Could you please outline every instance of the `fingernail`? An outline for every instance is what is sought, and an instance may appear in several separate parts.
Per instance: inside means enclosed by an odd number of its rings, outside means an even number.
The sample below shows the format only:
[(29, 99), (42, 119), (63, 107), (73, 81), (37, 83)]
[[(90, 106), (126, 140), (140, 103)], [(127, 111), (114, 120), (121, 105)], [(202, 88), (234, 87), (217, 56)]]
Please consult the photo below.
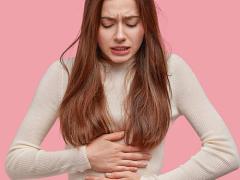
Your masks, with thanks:
[(147, 165), (149, 163), (147, 162), (143, 162), (143, 165)]
[(111, 176), (111, 173), (104, 173), (108, 176)]

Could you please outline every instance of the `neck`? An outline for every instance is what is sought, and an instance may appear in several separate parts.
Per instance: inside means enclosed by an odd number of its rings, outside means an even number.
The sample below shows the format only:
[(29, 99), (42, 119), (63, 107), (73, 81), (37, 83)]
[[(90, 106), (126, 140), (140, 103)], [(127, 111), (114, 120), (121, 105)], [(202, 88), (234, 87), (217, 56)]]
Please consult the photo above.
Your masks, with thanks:
[(135, 59), (129, 59), (128, 61), (121, 63), (115, 63), (111, 61), (111, 62), (104, 60), (101, 61), (100, 66), (103, 68), (101, 72), (102, 74), (103, 82), (108, 79), (109, 80), (113, 80), (113, 79), (120, 83), (121, 81), (125, 79), (126, 81), (131, 76), (133, 68), (132, 68), (135, 62)]
[(133, 67), (135, 60), (134, 58), (130, 59), (128, 61), (120, 63), (116, 63), (111, 61), (102, 60), (101, 62), (103, 63), (101, 63), (104, 67), (106, 71), (106, 73), (111, 73), (109, 74), (116, 73), (125, 73), (127, 72)]

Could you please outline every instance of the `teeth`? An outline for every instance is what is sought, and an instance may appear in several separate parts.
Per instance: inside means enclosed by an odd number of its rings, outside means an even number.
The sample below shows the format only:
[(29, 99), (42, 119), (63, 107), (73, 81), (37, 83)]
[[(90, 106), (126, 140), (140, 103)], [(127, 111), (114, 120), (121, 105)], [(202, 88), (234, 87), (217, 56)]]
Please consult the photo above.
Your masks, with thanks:
[(112, 49), (119, 50), (126, 50), (128, 48), (114, 48)]

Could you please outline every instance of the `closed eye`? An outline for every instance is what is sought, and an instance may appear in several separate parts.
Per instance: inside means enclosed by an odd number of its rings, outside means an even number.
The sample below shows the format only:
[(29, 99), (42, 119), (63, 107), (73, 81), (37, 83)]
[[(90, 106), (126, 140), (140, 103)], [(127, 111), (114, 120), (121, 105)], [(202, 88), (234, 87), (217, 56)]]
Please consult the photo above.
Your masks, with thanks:
[(113, 24), (108, 25), (100, 24), (105, 28), (109, 28), (113, 26)]
[[(113, 26), (114, 24), (107, 25), (103, 24), (100, 24), (105, 28), (109, 28)], [(132, 28), (137, 26), (138, 22), (137, 24), (126, 24), (127, 26)]]
[(132, 27), (136, 27), (138, 25), (136, 24), (127, 24), (127, 26)]
[(127, 19), (126, 22), (127, 26), (132, 27), (138, 26), (136, 25), (139, 23), (140, 19), (138, 18), (129, 18), (131, 19)]
[[(137, 16), (133, 16), (131, 17), (127, 17), (124, 19), (126, 26), (127, 26), (131, 28), (136, 27), (140, 20), (141, 19)], [(112, 18), (104, 17), (102, 17), (101, 21), (101, 25), (105, 28), (109, 28), (113, 26), (116, 22), (116, 20)]]

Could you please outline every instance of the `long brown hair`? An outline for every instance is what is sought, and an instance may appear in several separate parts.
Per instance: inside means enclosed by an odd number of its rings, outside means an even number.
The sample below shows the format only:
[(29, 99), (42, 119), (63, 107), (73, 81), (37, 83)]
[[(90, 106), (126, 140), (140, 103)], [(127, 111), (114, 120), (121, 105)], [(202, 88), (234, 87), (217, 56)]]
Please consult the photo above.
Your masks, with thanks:
[[(97, 36), (100, 23), (101, 10), (104, 0), (87, 0), (85, 1), (81, 32), (77, 39), (64, 51), (60, 58), (61, 62), (68, 74), (68, 84), (62, 101), (59, 108), (60, 126), (64, 141), (76, 147), (90, 143), (94, 139), (104, 134), (111, 133), (120, 130), (125, 130), (124, 140), (126, 144), (137, 146), (143, 149), (151, 149), (157, 145), (164, 139), (170, 124), (171, 109), (169, 93), (171, 90), (167, 72), (167, 55), (162, 42), (154, 0), (135, 0), (142, 20), (145, 34), (143, 41), (136, 55), (136, 61), (134, 65), (135, 72), (124, 104), (125, 114), (123, 124), (120, 129), (116, 123), (112, 120), (108, 109), (102, 81), (99, 62), (102, 54), (97, 42)], [(70, 73), (64, 63), (62, 58), (65, 52), (75, 44), (78, 41), (78, 46), (72, 69)]]

